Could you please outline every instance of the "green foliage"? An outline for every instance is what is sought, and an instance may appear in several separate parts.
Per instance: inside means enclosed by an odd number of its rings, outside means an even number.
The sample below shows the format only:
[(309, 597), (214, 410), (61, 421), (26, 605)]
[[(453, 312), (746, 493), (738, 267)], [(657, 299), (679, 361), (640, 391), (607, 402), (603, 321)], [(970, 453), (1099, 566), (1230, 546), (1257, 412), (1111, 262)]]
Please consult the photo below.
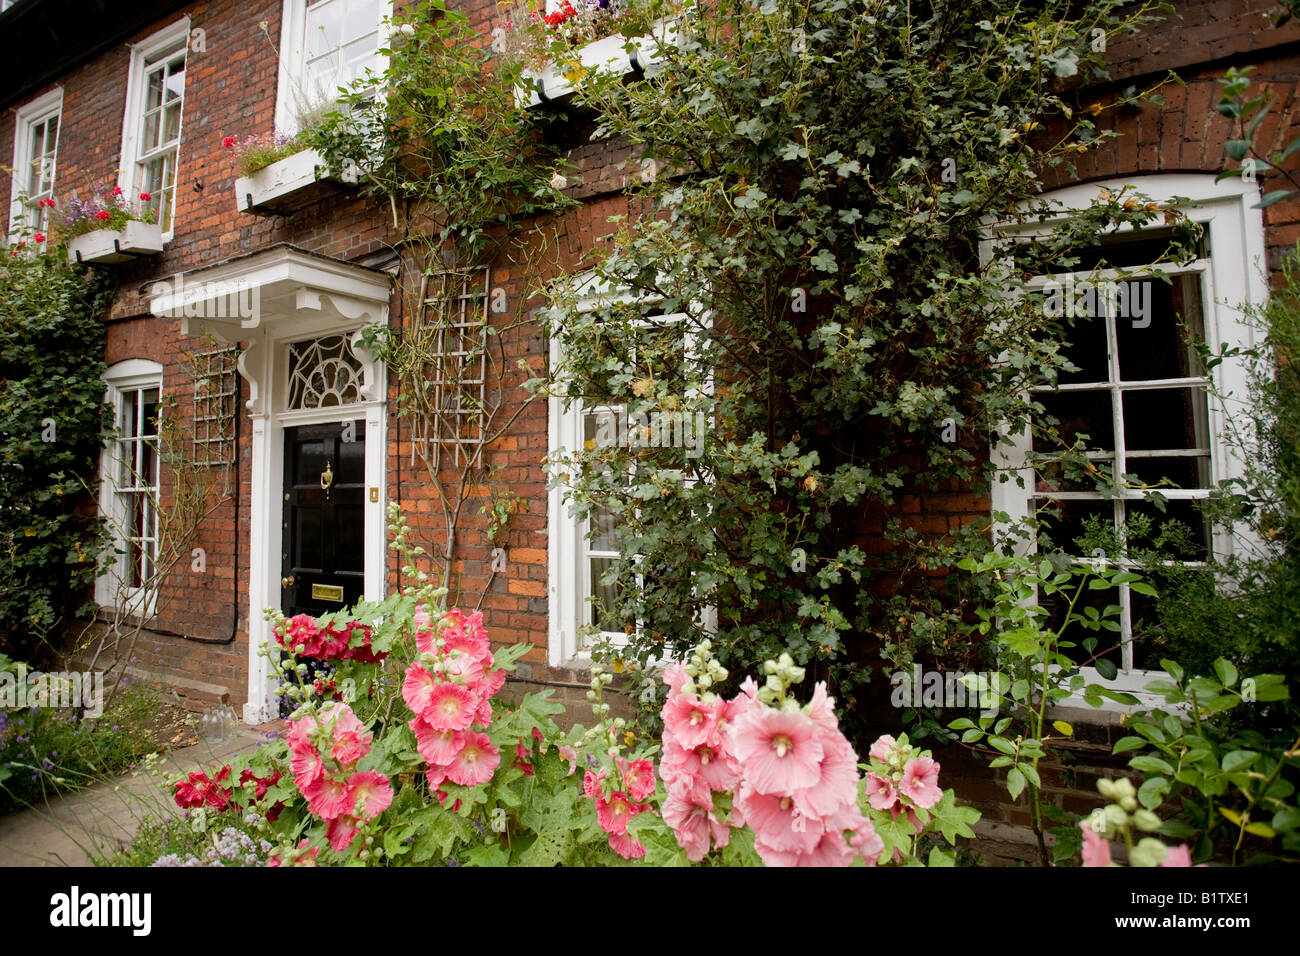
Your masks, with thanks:
[(76, 506), (85, 490), (97, 488), (99, 455), (107, 423), (103, 382), (104, 326), (99, 319), (111, 300), (112, 284), (103, 274), (74, 268), (60, 255), (26, 255), (16, 250), (0, 259), (0, 465), (5, 473), (0, 492), (0, 646), (18, 657), (31, 658), (57, 624), (84, 607), (85, 587), (95, 578), (96, 560), (105, 544), (99, 520)]
[[(1098, 684), (1087, 684), (1080, 667), (1091, 664), (1106, 681), (1117, 675), (1115, 661), (1098, 655), (1099, 638), (1093, 635), (1073, 640), (1079, 630), (1096, 634), (1119, 631), (1117, 602), (1097, 608), (1083, 599), (1126, 583), (1132, 592), (1149, 595), (1155, 592), (1135, 573), (1117, 568), (1074, 565), (1069, 557), (1059, 554), (1023, 558), (991, 553), (979, 560), (964, 558), (958, 567), (976, 575), (992, 574), (999, 584), (991, 607), (976, 609), (980, 621), (968, 630), (973, 639), (995, 634), (1001, 668), (991, 676), (991, 704), (975, 721), (963, 717), (948, 724), (966, 745), (983, 747), (991, 769), (1006, 768), (1005, 786), (1014, 801), (1027, 792), (1032, 824), (1044, 865), (1074, 849), (1072, 838), (1060, 844), (1060, 853), (1049, 854), (1039, 764), (1055, 741), (1073, 737), (1073, 727), (1063, 720), (1049, 721), (1052, 708), (1080, 691), (1085, 702), (1099, 708), (1105, 699), (1136, 705), (1137, 698)], [(1070, 830), (1069, 825), (1051, 829), (1059, 841)], [(1050, 605), (1062, 606), (1054, 620)]]
[[(1148, 683), (1146, 690), (1164, 699), (1165, 707), (1131, 716), (1126, 724), (1134, 733), (1115, 742), (1114, 753), (1134, 753), (1128, 765), (1145, 776), (1136, 798), (1149, 812), (1164, 807), (1175, 812), (1160, 827), (1162, 835), (1191, 842), (1193, 860), (1244, 863), (1300, 862), (1300, 814), (1294, 794), (1300, 778), (1300, 725), (1285, 680), (1275, 673), (1243, 677), (1233, 663), (1221, 657), (1213, 663), (1213, 676), (1197, 676), (1170, 659), (1160, 662), (1168, 678)], [(1238, 709), (1257, 709), (1265, 714), (1249, 723), (1274, 728), (1267, 731), (1240, 728), (1225, 717)]]
[[(718, 653), (734, 674), (786, 652), (830, 681), (851, 715), (867, 655), (884, 644), (907, 656), (959, 623), (961, 596), (944, 590), (937, 573), (988, 547), (974, 526), (955, 534), (921, 533), (899, 520), (909, 495), (988, 485), (994, 474), (982, 448), (987, 436), (1042, 412), (1022, 397), (1066, 364), (1056, 345), (1069, 328), (1037, 307), (1022, 282), (1116, 223), (1144, 224), (1155, 207), (1110, 195), (1045, 237), (1017, 245), (1015, 272), (978, 254), (989, 218), (1039, 219), (1037, 169), (1062, 164), (1106, 138), (1064, 95), (1063, 78), (1096, 78), (1102, 65), (1089, 43), (1094, 26), (1114, 36), (1143, 22), (1146, 8), (1120, 20), (1117, 3), (928, 5), (768, 2), (725, 1), (686, 20), (680, 45), (663, 47), (643, 82), (627, 83), (603, 71), (581, 76), (574, 99), (597, 112), (598, 134), (627, 141), (652, 174), (642, 191), (653, 212), (624, 227), (595, 269), (595, 283), (555, 291), (549, 326), (565, 348), (551, 385), (569, 401), (626, 407), (631, 419), (665, 412), (701, 415), (708, 427), (700, 448), (662, 441), (605, 442), (552, 455), (551, 478), (571, 487), (579, 521), (603, 509), (615, 515), (621, 557), (601, 580), (618, 594), (614, 628), (632, 636), (624, 656), (640, 662), (693, 645), (710, 608), (716, 609)], [(1071, 132), (1048, 146), (1029, 134), (1050, 116), (1063, 117)], [(611, 295), (586, 314), (577, 303), (599, 289), (633, 291), (642, 301), (628, 306)], [(919, 640), (909, 634), (917, 619), (930, 622)]]
[[(76, 709), (45, 707), (0, 710), (0, 815), (38, 803), (53, 795), (84, 787), (121, 771), (140, 758), (159, 749), (149, 724), (158, 714), (159, 694), (144, 684), (131, 683), (114, 696), (97, 719), (83, 718)], [(0, 653), (0, 666), (8, 660)]]
[[(446, 8), (442, 0), (429, 0), (395, 18), (392, 45), (381, 52), (389, 59), (383, 76), (361, 78), (341, 100), (343, 104), (303, 139), (322, 152), (336, 169), (355, 163), (371, 191), (382, 196), (391, 206), (395, 225), (411, 239), (432, 240), (436, 248), (447, 246), (453, 265), (476, 263), (491, 246), (490, 230), (520, 216), (551, 211), (567, 203), (549, 183), (557, 162), (534, 128), (532, 117), (516, 107), (512, 80), (519, 75), (519, 67), (492, 66), (491, 51), (473, 42), (476, 37), (463, 12)], [(375, 95), (376, 85), (384, 89), (382, 98)]]

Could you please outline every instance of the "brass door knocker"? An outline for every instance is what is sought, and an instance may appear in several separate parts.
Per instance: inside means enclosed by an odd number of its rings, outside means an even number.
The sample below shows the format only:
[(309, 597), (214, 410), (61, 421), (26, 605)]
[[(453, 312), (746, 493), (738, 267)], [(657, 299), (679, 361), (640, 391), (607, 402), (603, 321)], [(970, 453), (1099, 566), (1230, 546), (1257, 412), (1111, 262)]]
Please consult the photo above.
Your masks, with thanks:
[(326, 467), (320, 476), (320, 486), (325, 492), (326, 499), (329, 499), (329, 490), (333, 481), (333, 474), (331, 468), (331, 463), (327, 461)]

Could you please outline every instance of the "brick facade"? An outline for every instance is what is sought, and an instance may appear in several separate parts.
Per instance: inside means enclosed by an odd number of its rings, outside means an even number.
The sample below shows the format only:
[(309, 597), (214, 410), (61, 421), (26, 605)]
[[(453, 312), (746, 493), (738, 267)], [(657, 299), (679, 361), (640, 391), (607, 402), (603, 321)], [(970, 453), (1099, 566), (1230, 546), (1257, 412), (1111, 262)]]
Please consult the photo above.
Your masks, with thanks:
[[(283, 243), (364, 267), (390, 265), (391, 221), (379, 201), (346, 192), (328, 197), (286, 218), (237, 212), (233, 192), (236, 171), (221, 139), (271, 131), (276, 106), (278, 57), (269, 38), (279, 38), (283, 0), (197, 0), (182, 11), (204, 34), (205, 51), (188, 53), (174, 236), (162, 255), (115, 267), (121, 284), (108, 321), (106, 361), (147, 358), (164, 365), (164, 389), (178, 392), (184, 410), (192, 386), (179, 356), (204, 346), (181, 336), (178, 321), (155, 318), (149, 312), (148, 291), (154, 282)], [(1220, 78), (1228, 65), (1255, 65), (1255, 90), (1272, 92), (1274, 107), (1257, 140), (1276, 150), (1300, 133), (1296, 78), (1300, 71), (1300, 21), (1276, 29), (1265, 20), (1271, 0), (1186, 0), (1177, 4), (1182, 21), (1160, 24), (1112, 46), (1113, 84), (1079, 93), (1081, 104), (1100, 103), (1098, 125), (1119, 134), (1110, 146), (1079, 158), (1076, 181), (1062, 174), (1044, 180), (1045, 188), (1163, 172), (1219, 172), (1231, 123), (1215, 112)], [(481, 602), (493, 640), (535, 644), (517, 675), (523, 683), (553, 684), (560, 698), (582, 709), (586, 679), (581, 672), (548, 667), (547, 492), (539, 461), (549, 448), (546, 401), (529, 403), (511, 430), (486, 449), (485, 462), (528, 506), (509, 523), (507, 573), (493, 575), (477, 499), (469, 504), (460, 523), (462, 543), (452, 572), (467, 603)], [(238, 468), (232, 495), (206, 518), (194, 546), (206, 549), (206, 571), (197, 575), (183, 561), (164, 589), (161, 613), (139, 648), (140, 663), (194, 683), (197, 697), (221, 690), (235, 706), (246, 700), (250, 626), (248, 586), (252, 481), (249, 420), (240, 420)], [(611, 143), (588, 144), (577, 134), (568, 158), (580, 170), (570, 194), (583, 204), (555, 221), (535, 223), (551, 237), (553, 254), (542, 269), (527, 269), (505, 252), (492, 264), (491, 285), (506, 292), (510, 322), (544, 303), (526, 296), (546, 278), (576, 270), (611, 228), (608, 217), (636, 215), (621, 191), (636, 170), (626, 149)], [(61, 198), (117, 179), (130, 51), (117, 45), (59, 77), (63, 100), (55, 189)], [(412, 462), (410, 424), (396, 414), (396, 384), (390, 381), (386, 468), (387, 498), (399, 504), (425, 545), (441, 539), (441, 517), (422, 465)], [(987, 517), (991, 501), (954, 487), (941, 494), (902, 496), (900, 510), (919, 531), (941, 533)], [(1069, 809), (1090, 809), (1094, 774), (1115, 765), (1102, 738), (1112, 730), (1099, 724), (1076, 748), (1077, 766), (1051, 769), (1046, 775)], [(527, 403), (517, 359), (537, 371), (545, 367), (549, 347), (538, 328), (526, 321), (501, 342), (507, 405)], [(955, 752), (943, 752), (944, 766), (958, 775), (958, 792), (1001, 822), (1025, 822), (980, 766)], [(1265, 212), (1270, 267), (1300, 238), (1300, 203), (1284, 201)], [(1144, 88), (1171, 69), (1184, 81), (1165, 85), (1163, 105), (1149, 104), (1138, 110), (1106, 108), (1129, 83)], [(16, 110), (44, 89), (0, 111), (0, 158), (12, 155)], [(498, 16), (495, 0), (465, 0), (473, 22), (484, 37)], [(866, 514), (859, 527), (868, 542), (882, 531), (882, 516)], [(401, 283), (390, 302), (390, 321), (405, 319)], [(133, 43), (179, 19), (175, 13), (139, 32)], [(386, 573), (390, 586), (396, 581), (397, 562), (390, 554)], [(0, 171), (0, 195), (9, 195), (10, 174)], [(251, 398), (245, 382), (240, 403)]]

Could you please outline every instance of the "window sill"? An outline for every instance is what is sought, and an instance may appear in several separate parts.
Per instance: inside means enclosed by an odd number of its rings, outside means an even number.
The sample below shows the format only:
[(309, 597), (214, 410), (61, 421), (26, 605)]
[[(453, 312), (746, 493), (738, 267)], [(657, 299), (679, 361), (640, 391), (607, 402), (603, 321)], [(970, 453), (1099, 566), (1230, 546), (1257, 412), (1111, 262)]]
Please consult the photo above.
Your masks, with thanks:
[(629, 38), (619, 34), (611, 35), (591, 42), (574, 51), (576, 60), (563, 65), (552, 65), (540, 70), (525, 70), (522, 77), (524, 85), (516, 90), (517, 105), (522, 108), (530, 108), (566, 97), (574, 92), (574, 80), (586, 72), (597, 70), (611, 71), (620, 76), (636, 71), (643, 71), (658, 60), (661, 45), (676, 45), (678, 36), (676, 23), (657, 26), (650, 35)]
[(69, 261), (76, 263), (116, 264), (162, 253), (165, 244), (160, 225), (136, 221), (128, 221), (122, 230), (97, 229), (68, 240), (67, 249)]
[(236, 204), (239, 211), (257, 214), (289, 215), (293, 212), (332, 193), (340, 191), (346, 186), (355, 185), (359, 178), (359, 172), (354, 166), (332, 176), (324, 157), (315, 149), (307, 149), (280, 160), (246, 177), (238, 177), (235, 181)]

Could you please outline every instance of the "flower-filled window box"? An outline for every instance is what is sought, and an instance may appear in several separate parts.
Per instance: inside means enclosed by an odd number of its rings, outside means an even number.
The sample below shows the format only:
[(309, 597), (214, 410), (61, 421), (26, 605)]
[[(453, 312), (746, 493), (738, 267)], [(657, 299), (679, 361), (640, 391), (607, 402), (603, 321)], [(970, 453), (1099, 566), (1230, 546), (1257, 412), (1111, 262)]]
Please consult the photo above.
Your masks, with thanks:
[(67, 245), (69, 259), (76, 262), (110, 264), (126, 262), (136, 258), (159, 254), (164, 249), (160, 224), (132, 220), (124, 223), (121, 229), (97, 229), (69, 239)]
[[(75, 197), (70, 200), (57, 232), (66, 243), (69, 261), (85, 263), (114, 264), (161, 253), (164, 247), (162, 228), (158, 221), (156, 199), (148, 192), (139, 193), (139, 203), (127, 203), (120, 187), (114, 187), (111, 199), (100, 188), (92, 198), (84, 201)], [(42, 200), (52, 206), (56, 205), (53, 200)]]
[(569, 0), (550, 0), (546, 13), (529, 12), (527, 21), (507, 24), (514, 41), (509, 44), (526, 65), (517, 98), (520, 107), (529, 107), (570, 95), (582, 73), (599, 70), (613, 71), (618, 75), (644, 70), (658, 59), (661, 46), (677, 43), (677, 19), (655, 22), (647, 31), (644, 19), (637, 18), (630, 7), (615, 0), (587, 0), (580, 10)]
[(270, 141), (254, 137), (239, 144), (234, 137), (227, 137), (222, 143), (228, 148), (233, 148), (245, 174), (235, 179), (236, 204), (239, 211), (260, 214), (288, 215), (305, 206), (358, 181), (359, 171), (353, 166), (336, 173), (332, 172), (322, 154), (311, 148), (303, 148), (293, 139), (276, 138)]

